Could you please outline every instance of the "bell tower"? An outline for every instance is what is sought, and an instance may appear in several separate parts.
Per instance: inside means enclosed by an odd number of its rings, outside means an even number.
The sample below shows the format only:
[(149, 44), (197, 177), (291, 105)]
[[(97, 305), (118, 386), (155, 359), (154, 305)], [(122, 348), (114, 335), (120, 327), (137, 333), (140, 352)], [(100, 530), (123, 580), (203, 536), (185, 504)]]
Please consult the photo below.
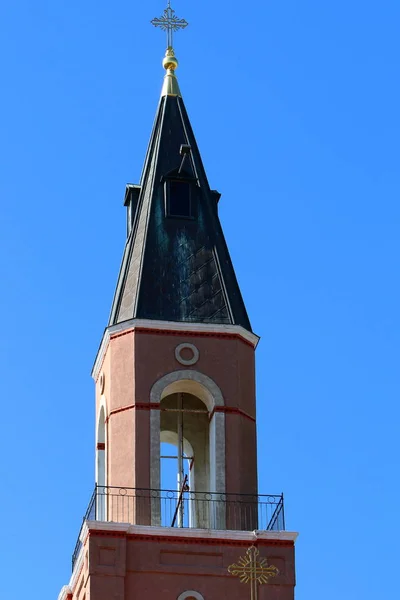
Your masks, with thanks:
[[(177, 17), (169, 2), (162, 16), (151, 23), (167, 31), (167, 50), (162, 64), (166, 72), (140, 183), (126, 186), (124, 203), (127, 215), (127, 236), (110, 315), (92, 370), (96, 393), (96, 486), (84, 519), (73, 557), (73, 572), (70, 584), (62, 589), (58, 600), (134, 600), (144, 597), (177, 600), (257, 599), (286, 600), (294, 599), (294, 533), (285, 531), (283, 497), (279, 495), (259, 495), (257, 480), (255, 354), (258, 338), (252, 330), (218, 217), (220, 194), (210, 187), (176, 77), (177, 61), (173, 47), (172, 33), (188, 24)], [(174, 482), (165, 489), (162, 484), (165, 478)]]

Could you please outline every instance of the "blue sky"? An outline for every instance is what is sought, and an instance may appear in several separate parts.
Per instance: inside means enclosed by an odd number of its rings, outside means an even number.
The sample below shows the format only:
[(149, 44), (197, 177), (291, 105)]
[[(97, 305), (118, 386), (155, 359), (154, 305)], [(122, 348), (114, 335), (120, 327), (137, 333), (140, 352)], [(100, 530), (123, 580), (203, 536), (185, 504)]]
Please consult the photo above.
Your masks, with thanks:
[[(287, 527), (300, 532), (297, 548), (297, 600), (369, 600), (393, 596), (398, 560), (399, 387), (398, 352), (400, 339), (399, 234), (399, 181), (400, 93), (398, 73), (400, 4), (395, 0), (247, 2), (174, 2), (177, 13), (191, 23), (176, 41), (180, 84), (212, 187), (221, 191), (220, 216), (254, 329), (261, 337), (257, 358), (260, 493), (285, 493)], [(148, 23), (163, 11), (164, 1), (110, 3), (103, 0), (16, 0), (0, 4), (0, 180), (1, 220), (0, 253), (2, 334), (0, 340), (3, 429), (0, 437), (2, 492), (2, 596), (11, 600), (54, 598), (70, 576), (70, 557), (94, 481), (94, 395), (90, 372), (112, 300), (125, 234), (123, 201), (125, 182), (138, 182), (162, 83), (163, 35)]]

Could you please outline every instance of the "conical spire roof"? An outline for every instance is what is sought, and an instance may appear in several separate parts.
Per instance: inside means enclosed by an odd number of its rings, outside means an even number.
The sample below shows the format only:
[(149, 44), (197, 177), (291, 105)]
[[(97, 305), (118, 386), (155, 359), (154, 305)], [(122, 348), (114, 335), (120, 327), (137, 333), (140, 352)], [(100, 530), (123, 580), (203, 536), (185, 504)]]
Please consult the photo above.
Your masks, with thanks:
[(167, 70), (140, 184), (127, 187), (126, 203), (130, 216), (129, 232), (111, 312), (109, 326), (134, 318), (168, 321), (227, 324), (240, 325), (251, 332), (251, 327), (237, 281), (219, 220), (217, 206), (220, 195), (210, 188), (197, 145), (175, 74), (177, 63), (173, 50), (169, 47), (163, 64)]

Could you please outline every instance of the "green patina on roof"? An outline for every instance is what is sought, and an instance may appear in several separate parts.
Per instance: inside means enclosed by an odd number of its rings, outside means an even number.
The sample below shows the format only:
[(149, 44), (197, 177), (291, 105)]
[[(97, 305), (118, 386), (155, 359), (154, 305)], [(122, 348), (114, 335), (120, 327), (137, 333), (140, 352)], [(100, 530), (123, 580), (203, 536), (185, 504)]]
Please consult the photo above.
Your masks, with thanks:
[[(145, 162), (132, 229), (128, 237), (110, 317), (109, 325), (135, 318), (171, 321), (226, 324), (238, 324), (251, 331), (250, 323), (235, 275), (218, 216), (217, 205), (219, 195), (210, 189), (197, 145), (182, 98), (178, 96), (166, 95), (161, 98)], [(194, 219), (176, 219), (166, 216), (165, 205), (165, 177), (178, 177), (191, 181), (194, 212)], [(191, 149), (185, 160), (183, 171), (179, 172), (182, 163), (181, 144), (189, 145)]]

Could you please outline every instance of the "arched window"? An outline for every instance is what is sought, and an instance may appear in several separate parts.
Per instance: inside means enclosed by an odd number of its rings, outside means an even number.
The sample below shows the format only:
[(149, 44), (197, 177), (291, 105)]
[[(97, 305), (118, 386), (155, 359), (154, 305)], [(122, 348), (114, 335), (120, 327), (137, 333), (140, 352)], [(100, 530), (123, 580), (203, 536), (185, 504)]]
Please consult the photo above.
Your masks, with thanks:
[[(225, 404), (221, 391), (212, 379), (197, 371), (186, 369), (169, 373), (160, 379), (153, 385), (150, 396), (151, 404), (159, 406), (151, 410), (150, 418), (151, 428), (151, 490), (160, 490), (160, 494), (155, 494), (151, 511), (151, 525), (159, 525), (224, 529), (226, 520), (225, 507), (222, 496), (225, 492), (225, 413), (214, 409)], [(166, 494), (162, 491), (161, 481), (165, 479), (165, 471), (169, 471), (169, 481), (173, 484), (172, 493)], [(173, 467), (164, 464), (168, 460)], [(168, 515), (167, 504), (170, 506)], [(170, 444), (168, 448), (163, 444)], [(172, 458), (160, 458), (168, 456)]]
[(96, 462), (96, 487), (97, 491), (96, 504), (96, 520), (106, 520), (106, 492), (105, 488), (106, 484), (106, 458), (105, 419), (104, 407), (102, 405), (99, 415), (97, 431)]
[(206, 526), (204, 521), (206, 504), (193, 503), (193, 500), (202, 494), (208, 494), (210, 490), (209, 447), (209, 414), (206, 406), (199, 398), (192, 394), (179, 392), (168, 395), (161, 401), (160, 410), (160, 470), (162, 489), (162, 509), (161, 520), (163, 525), (183, 527)]

